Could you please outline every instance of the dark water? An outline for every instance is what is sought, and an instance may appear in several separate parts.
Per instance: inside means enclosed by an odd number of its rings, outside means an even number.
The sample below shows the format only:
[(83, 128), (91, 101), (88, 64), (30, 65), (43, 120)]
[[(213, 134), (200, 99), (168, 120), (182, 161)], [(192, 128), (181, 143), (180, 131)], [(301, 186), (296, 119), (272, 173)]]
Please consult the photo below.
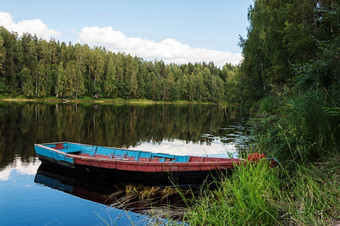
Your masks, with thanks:
[(185, 155), (233, 157), (237, 157), (237, 150), (243, 147), (247, 141), (249, 130), (245, 125), (245, 118), (236, 118), (236, 109), (217, 106), (203, 105), (93, 105), (59, 104), (15, 103), (0, 103), (0, 225), (129, 225), (146, 225), (159, 220), (166, 203), (171, 203), (171, 215), (175, 220), (180, 218), (184, 206), (180, 198), (172, 188), (162, 188), (144, 187), (136, 185), (107, 184), (90, 178), (80, 178), (76, 175), (44, 168), (36, 157), (33, 144), (45, 142), (62, 141), (66, 140), (75, 142), (126, 148)]

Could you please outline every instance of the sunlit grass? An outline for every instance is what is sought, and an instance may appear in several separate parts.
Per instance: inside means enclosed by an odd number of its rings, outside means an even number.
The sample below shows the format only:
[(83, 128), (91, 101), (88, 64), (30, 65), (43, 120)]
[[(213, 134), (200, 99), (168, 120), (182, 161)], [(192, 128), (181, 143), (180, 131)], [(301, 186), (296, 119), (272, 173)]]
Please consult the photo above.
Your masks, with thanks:
[(218, 185), (216, 189), (205, 189), (200, 198), (191, 200), (186, 200), (186, 202), (194, 202), (185, 214), (184, 220), (191, 225), (332, 225), (340, 220), (340, 207), (339, 203), (340, 197), (340, 163), (339, 156), (336, 156), (327, 162), (305, 165), (297, 165), (295, 173), (287, 170), (281, 165), (275, 168), (270, 168), (268, 163), (264, 159), (256, 164), (253, 163), (242, 165), (234, 169), (233, 174), (229, 177), (220, 182), (214, 182)]
[(267, 161), (261, 161), (256, 164), (253, 163), (241, 165), (236, 168), (230, 178), (226, 178), (220, 182), (216, 182), (218, 185), (216, 189), (206, 190), (199, 200), (195, 200), (195, 204), (185, 215), (184, 219), (192, 225), (226, 225), (273, 224), (277, 224), (277, 218), (276, 203), (272, 201), (275, 200), (279, 192), (279, 184), (278, 169), (270, 168)]
[[(4, 94), (0, 95), (0, 101), (1, 99), (5, 99), (8, 101), (32, 101), (41, 102), (39, 101), (46, 102), (61, 102), (64, 100), (66, 100), (71, 103), (86, 103), (109, 104), (123, 104), (127, 103), (132, 104), (145, 104), (143, 105), (152, 104), (217, 104), (217, 103), (209, 102), (190, 101), (186, 100), (175, 100), (177, 101), (169, 100), (160, 100), (138, 99), (134, 99), (112, 98), (94, 98), (86, 96), (77, 98), (60, 98), (52, 96), (50, 97), (39, 97), (41, 98), (33, 97), (28, 97), (21, 95), (17, 96), (13, 96), (3, 95)], [(219, 105), (229, 105), (226, 103), (218, 103)]]
[[(127, 185), (118, 192), (111, 194), (110, 199), (115, 200), (112, 206), (117, 208), (136, 211), (156, 219), (167, 219), (170, 225), (183, 223), (190, 225), (333, 225), (340, 220), (340, 207), (338, 203), (340, 199), (340, 159), (338, 153), (331, 158), (319, 163), (301, 165), (297, 164), (293, 171), (280, 164), (273, 169), (265, 158), (257, 162), (248, 162), (235, 167), (231, 175), (226, 176), (219, 180), (208, 181), (199, 191), (169, 187), (165, 188), (144, 186)], [(163, 220), (160, 225), (164, 224)]]

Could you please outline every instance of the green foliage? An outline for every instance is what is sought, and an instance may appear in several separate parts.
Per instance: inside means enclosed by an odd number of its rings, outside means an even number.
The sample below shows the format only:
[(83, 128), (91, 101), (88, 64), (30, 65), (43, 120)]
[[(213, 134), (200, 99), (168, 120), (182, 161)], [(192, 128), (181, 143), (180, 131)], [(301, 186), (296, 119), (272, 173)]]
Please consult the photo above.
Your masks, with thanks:
[(340, 117), (340, 107), (325, 107), (324, 110), (325, 114), (329, 114), (328, 115), (336, 117)]
[[(319, 80), (321, 85), (327, 89), (331, 83), (338, 87), (340, 83), (334, 83), (339, 77), (338, 75), (339, 67), (332, 64), (338, 65), (339, 48), (339, 42), (338, 40), (340, 19), (339, 12), (339, 3), (332, 1), (321, 1), (311, 0), (296, 1), (292, 0), (286, 1), (275, 1), (257, 0), (249, 10), (248, 17), (250, 23), (247, 40), (241, 37), (240, 45), (243, 49), (244, 59), (241, 68), (241, 75), (244, 80), (244, 85), (239, 88), (251, 91), (245, 93), (243, 99), (250, 98), (253, 102), (259, 99), (278, 88), (281, 89), (285, 86), (293, 87), (298, 82), (303, 83), (308, 86), (310, 81)], [(308, 68), (308, 64), (314, 65), (314, 69)], [(298, 76), (296, 72), (298, 64), (300, 66)], [(315, 73), (309, 73), (313, 71), (318, 73), (318, 78), (315, 78)], [(320, 65), (323, 71), (317, 71)], [(324, 59), (319, 60), (315, 63), (315, 59)]]
[(339, 91), (338, 89), (340, 85), (340, 78), (339, 74), (340, 68), (340, 63), (339, 59), (340, 51), (340, 35), (336, 35), (332, 40), (321, 42), (319, 42), (317, 58), (315, 61), (308, 62), (301, 64), (295, 65), (294, 69), (295, 75), (296, 73), (295, 82), (298, 89), (303, 90), (314, 88), (324, 89), (328, 91), (331, 95), (338, 95), (330, 97), (335, 99), (336, 103), (340, 103)]
[(106, 74), (104, 84), (104, 94), (105, 96), (115, 98), (116, 96), (116, 67), (114, 63), (113, 57), (109, 57), (109, 62), (108, 62)]
[(207, 190), (200, 199), (196, 200), (196, 204), (187, 212), (184, 219), (192, 225), (270, 225), (277, 224), (278, 214), (276, 205), (274, 201), (279, 197), (279, 183), (278, 170), (270, 168), (267, 161), (261, 161), (256, 164), (242, 164), (235, 169), (231, 177), (226, 179), (221, 182), (216, 182), (218, 185), (217, 189)]
[(0, 77), (0, 93), (5, 93), (7, 89), (5, 88), (7, 88), (5, 84), (4, 79), (3, 77)]
[(31, 74), (29, 69), (25, 67), (25, 68), (22, 69), (19, 74), (19, 79), (20, 77), (21, 83), (22, 91), (25, 96), (30, 97), (34, 95), (33, 93), (34, 87), (33, 89), (33, 84)]
[(3, 67), (3, 62), (5, 61), (6, 49), (3, 47), (4, 41), (2, 37), (0, 37), (0, 71), (2, 71)]
[[(256, 117), (261, 117), (261, 115), (268, 114), (270, 114), (276, 112), (279, 106), (280, 100), (278, 96), (266, 96), (255, 103), (250, 110), (250, 115)], [(253, 115), (254, 114), (256, 115)]]
[(292, 160), (301, 162), (310, 161), (316, 161), (339, 150), (340, 146), (339, 140), (340, 134), (340, 119), (337, 114), (340, 101), (340, 82), (339, 78), (340, 62), (338, 59), (339, 54), (340, 36), (332, 36), (332, 40), (320, 42), (318, 47), (317, 58), (313, 61), (309, 61), (305, 63), (294, 65), (294, 80), (295, 86), (292, 88), (286, 88), (281, 94), (281, 101), (279, 100), (279, 107), (276, 114), (263, 119), (257, 124), (259, 141), (260, 145), (276, 156), (281, 160), (285, 161)]
[(309, 90), (292, 98), (286, 99), (282, 106), (278, 109), (279, 115), (269, 115), (255, 123), (259, 146), (267, 150), (281, 161), (293, 161), (297, 162), (316, 161), (339, 150), (340, 145), (338, 139), (340, 131), (339, 132), (340, 119), (336, 117), (332, 117), (324, 112), (324, 107), (327, 106), (327, 95), (320, 90)]
[(340, 164), (338, 155), (334, 155), (332, 160), (314, 164), (305, 165), (297, 165), (296, 174), (288, 180), (286, 183), (282, 184), (280, 199), (278, 203), (284, 213), (281, 220), (287, 224), (306, 225), (334, 225), (334, 220), (339, 219), (340, 209), (338, 202), (340, 198), (339, 182)]
[[(101, 47), (90, 49), (87, 45), (59, 43), (52, 39), (48, 42), (26, 33), (19, 38), (15, 33), (8, 32), (5, 28), (1, 27), (0, 32), (0, 93), (6, 92), (12, 95), (23, 94), (28, 96), (41, 97), (51, 96), (72, 98), (82, 96), (133, 99), (141, 99), (145, 98), (160, 101), (172, 101), (177, 100), (211, 102), (221, 102), (226, 101), (227, 86), (231, 89), (233, 85), (227, 85), (229, 76), (233, 75), (238, 67), (227, 64), (223, 69), (218, 68), (212, 63), (197, 63), (178, 66), (174, 64), (167, 65), (162, 61), (148, 62), (136, 57), (120, 53), (115, 53), (108, 51)], [(25, 74), (25, 81), (20, 77), (20, 73), (25, 68), (29, 69), (30, 76)]]
[[(191, 225), (334, 225), (334, 221), (338, 220), (340, 212), (338, 201), (340, 197), (339, 182), (340, 165), (338, 153), (329, 160), (322, 163), (316, 163), (305, 165), (301, 165), (297, 164), (295, 173), (291, 174), (284, 165), (280, 165), (275, 168), (270, 168), (266, 159), (256, 163), (249, 163), (239, 166), (233, 170), (233, 174), (229, 177), (221, 181), (215, 181), (214, 184), (218, 187), (208, 190), (204, 190), (200, 198), (193, 198), (193, 204), (184, 216), (184, 220)], [(188, 199), (184, 198), (189, 205), (190, 203)]]
[[(254, 133), (256, 140), (256, 149), (264, 151), (278, 158), (282, 167), (280, 175), (280, 187), (276, 197), (271, 197), (269, 202), (273, 203), (275, 224), (294, 225), (333, 225), (334, 221), (338, 221), (340, 212), (338, 201), (340, 197), (339, 186), (340, 115), (339, 111), (340, 99), (340, 63), (339, 58), (340, 52), (340, 30), (339, 1), (310, 1), (306, 0), (298, 1), (275, 1), (255, 0), (254, 6), (250, 7), (248, 16), (250, 23), (247, 40), (241, 38), (240, 44), (243, 48), (244, 60), (238, 73), (228, 78), (231, 90), (237, 93), (240, 102), (248, 108), (252, 107), (249, 112), (255, 117), (252, 121), (255, 128)], [(209, 205), (199, 214), (207, 216), (203, 211), (210, 212)], [(228, 202), (234, 203), (237, 199), (232, 196)], [(265, 224), (260, 222), (254, 220), (255, 224)], [(251, 208), (256, 211), (256, 206)]]
[(340, 51), (340, 35), (339, 31), (340, 17), (339, 3), (332, 1), (271, 1), (257, 0), (249, 10), (250, 27), (247, 40), (241, 40), (241, 44), (245, 58), (242, 64), (239, 75), (242, 79), (235, 79), (241, 98), (245, 104), (254, 106), (250, 109), (253, 116), (262, 117), (255, 122), (258, 145), (280, 159), (280, 161), (294, 162), (315, 162), (339, 150), (340, 120), (336, 115), (340, 102), (340, 63), (339, 59)]

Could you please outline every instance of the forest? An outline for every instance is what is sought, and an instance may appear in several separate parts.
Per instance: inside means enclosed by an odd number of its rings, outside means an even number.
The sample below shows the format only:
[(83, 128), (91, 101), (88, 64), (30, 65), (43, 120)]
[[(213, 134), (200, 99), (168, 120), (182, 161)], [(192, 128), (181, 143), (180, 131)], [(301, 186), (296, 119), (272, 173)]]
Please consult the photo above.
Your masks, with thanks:
[(24, 33), (20, 38), (16, 32), (8, 32), (4, 27), (0, 27), (0, 93), (14, 96), (23, 95), (27, 97), (48, 97), (52, 96), (64, 98), (78, 98), (83, 96), (101, 98), (145, 99), (161, 101), (169, 101), (180, 100), (206, 102), (221, 102), (226, 100), (228, 87), (227, 83), (228, 77), (233, 77), (237, 71), (237, 67), (230, 64), (225, 64), (222, 69), (215, 66), (213, 62), (191, 63), (181, 65), (171, 64), (167, 65), (162, 61), (148, 61), (123, 53), (116, 53), (109, 51), (102, 47), (91, 48), (87, 45), (61, 43), (53, 39), (47, 41), (39, 38), (35, 35)]
[(340, 104), (340, 28), (339, 1), (326, 0), (320, 1), (315, 0), (293, 1), (271, 1), (257, 0), (249, 10), (248, 16), (250, 23), (247, 39), (241, 38), (240, 44), (243, 48), (244, 59), (240, 69), (239, 84), (241, 106), (247, 106), (250, 110), (250, 114), (256, 117), (260, 123), (256, 124), (260, 145), (282, 160), (316, 161), (330, 154), (339, 153), (340, 132), (339, 128)]
[(249, 123), (252, 123), (254, 140), (248, 151), (261, 153), (278, 160), (278, 167), (269, 168), (266, 159), (255, 164), (250, 162), (237, 168), (232, 175), (221, 182), (216, 190), (207, 191), (194, 207), (187, 213), (186, 217), (192, 225), (339, 225), (340, 175), (340, 25), (340, 0), (278, 0), (274, 1), (262, 0), (254, 0), (248, 11), (249, 24), (247, 38), (240, 37), (240, 45), (243, 50), (243, 60), (229, 90), (243, 111), (250, 115)]

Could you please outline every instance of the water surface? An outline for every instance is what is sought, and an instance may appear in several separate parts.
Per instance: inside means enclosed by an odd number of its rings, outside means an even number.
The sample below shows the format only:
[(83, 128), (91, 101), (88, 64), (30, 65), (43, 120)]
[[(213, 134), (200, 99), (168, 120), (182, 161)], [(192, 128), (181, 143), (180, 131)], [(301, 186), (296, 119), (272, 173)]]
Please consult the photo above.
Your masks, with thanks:
[[(236, 110), (220, 106), (204, 105), (100, 105), (17, 103), (0, 103), (0, 219), (1, 225), (82, 225), (111, 224), (128, 225), (133, 223), (137, 225), (146, 225), (155, 219), (148, 216), (147, 211), (141, 211), (144, 207), (138, 208), (133, 205), (135, 200), (128, 195), (130, 190), (139, 191), (135, 198), (152, 190), (156, 194), (160, 193), (159, 188), (123, 187), (116, 185), (97, 185), (95, 181), (39, 168), (41, 164), (34, 152), (34, 143), (61, 141), (67, 141), (167, 153), (186, 155), (232, 157), (237, 157), (237, 151), (246, 144), (249, 131), (249, 127), (245, 126), (245, 119), (236, 117)], [(131, 202), (125, 202), (126, 206), (111, 202), (101, 202), (101, 200), (109, 200), (114, 196), (121, 203), (129, 197)], [(176, 197), (168, 195), (165, 200), (176, 207)], [(164, 203), (154, 200), (153, 206), (164, 206)]]

